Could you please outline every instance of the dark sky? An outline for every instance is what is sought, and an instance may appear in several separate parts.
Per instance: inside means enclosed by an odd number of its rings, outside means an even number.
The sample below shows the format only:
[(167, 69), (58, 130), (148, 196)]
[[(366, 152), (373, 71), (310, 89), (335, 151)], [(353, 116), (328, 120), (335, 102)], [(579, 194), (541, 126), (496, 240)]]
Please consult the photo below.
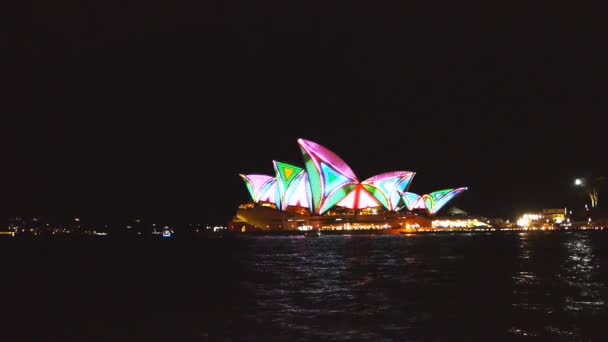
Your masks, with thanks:
[(0, 206), (2, 215), (87, 215), (99, 217), (138, 216), (225, 223), (248, 194), (237, 173), (272, 173), (272, 159), (301, 164), (301, 154), (296, 141), (300, 136), (323, 144), (343, 157), (361, 179), (389, 170), (410, 170), (418, 172), (410, 191), (423, 193), (450, 186), (469, 186), (456, 204), (475, 214), (504, 215), (526, 208), (581, 205), (583, 200), (571, 186), (574, 176), (607, 174), (605, 125), (608, 56), (603, 52), (602, 11), (580, 4), (545, 1), (215, 1), (68, 1), (42, 2), (29, 9), (8, 33), (8, 94), (2, 121), (3, 181)]

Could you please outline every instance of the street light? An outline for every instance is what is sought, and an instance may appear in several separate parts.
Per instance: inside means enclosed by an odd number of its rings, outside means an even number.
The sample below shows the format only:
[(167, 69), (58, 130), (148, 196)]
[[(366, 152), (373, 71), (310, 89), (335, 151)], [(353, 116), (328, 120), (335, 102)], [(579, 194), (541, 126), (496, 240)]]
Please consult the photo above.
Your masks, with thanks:
[(580, 178), (576, 178), (578, 179), (575, 179), (574, 184), (577, 186), (581, 186), (583, 182), (582, 181)]

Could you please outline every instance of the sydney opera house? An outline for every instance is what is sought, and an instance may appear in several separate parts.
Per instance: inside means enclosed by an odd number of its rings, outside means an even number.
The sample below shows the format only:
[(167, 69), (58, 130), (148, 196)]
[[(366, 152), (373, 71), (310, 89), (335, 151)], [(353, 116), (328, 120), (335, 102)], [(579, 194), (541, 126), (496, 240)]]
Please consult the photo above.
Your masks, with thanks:
[(467, 189), (464, 187), (440, 190), (421, 195), (408, 191), (415, 173), (411, 171), (393, 171), (376, 175), (362, 181), (358, 179), (353, 171), (339, 156), (325, 147), (311, 141), (299, 139), (298, 143), (303, 155), (304, 168), (273, 160), (274, 175), (250, 174), (241, 174), (252, 201), (239, 206), (231, 224), (232, 228), (239, 231), (264, 230), (360, 230), (375, 229), (393, 232), (399, 232), (418, 228), (431, 227), (431, 219), (446, 203)]

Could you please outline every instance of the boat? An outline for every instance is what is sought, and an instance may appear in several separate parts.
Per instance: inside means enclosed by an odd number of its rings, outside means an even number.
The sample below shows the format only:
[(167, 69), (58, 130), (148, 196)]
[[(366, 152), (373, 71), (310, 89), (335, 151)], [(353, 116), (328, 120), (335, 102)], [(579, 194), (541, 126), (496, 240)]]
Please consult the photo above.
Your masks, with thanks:
[(304, 236), (307, 237), (320, 237), (322, 235), (320, 230), (318, 228), (317, 230), (313, 230), (305, 232)]

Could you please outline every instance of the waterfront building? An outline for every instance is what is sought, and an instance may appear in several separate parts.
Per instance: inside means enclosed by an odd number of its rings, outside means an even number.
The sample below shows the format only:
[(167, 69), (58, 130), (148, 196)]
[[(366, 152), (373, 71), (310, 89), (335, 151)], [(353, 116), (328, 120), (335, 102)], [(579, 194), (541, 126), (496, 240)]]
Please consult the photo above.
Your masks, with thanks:
[(566, 208), (551, 208), (547, 209), (542, 209), (541, 214), (544, 218), (549, 219), (550, 222), (558, 223), (558, 224), (563, 222), (566, 221), (567, 213)]
[(395, 171), (382, 173), (360, 181), (351, 168), (337, 154), (320, 144), (299, 138), (298, 143), (302, 153), (304, 163), (303, 167), (273, 160), (274, 175), (252, 174), (240, 174), (251, 197), (251, 201), (240, 206), (230, 226), (233, 230), (244, 231), (250, 229), (273, 230), (306, 230), (313, 229), (336, 230), (395, 230), (432, 228), (432, 217), (440, 211), (447, 203), (467, 189), (466, 187), (443, 189), (420, 195), (409, 190), (415, 171)]

